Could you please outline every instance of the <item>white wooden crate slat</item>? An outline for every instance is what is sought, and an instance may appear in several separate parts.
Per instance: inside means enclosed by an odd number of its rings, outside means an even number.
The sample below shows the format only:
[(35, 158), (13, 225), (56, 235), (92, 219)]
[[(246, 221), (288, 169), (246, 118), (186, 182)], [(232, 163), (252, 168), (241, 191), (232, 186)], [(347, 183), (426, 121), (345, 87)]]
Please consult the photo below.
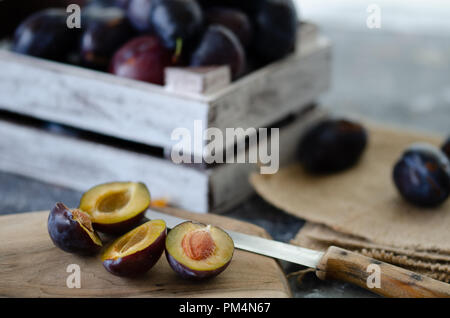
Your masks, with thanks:
[(174, 127), (190, 127), (193, 119), (207, 121), (208, 105), (188, 98), (180, 98), (176, 95), (166, 93), (164, 89), (147, 84), (116, 77), (111, 75), (41, 60), (26, 56), (22, 56), (6, 51), (0, 51), (0, 108), (53, 121), (92, 131), (141, 142), (152, 145), (170, 146), (170, 135)]
[(263, 127), (279, 120), (292, 111), (297, 111), (315, 99), (328, 88), (330, 76), (330, 46), (328, 42), (317, 35), (317, 29), (307, 24), (301, 28), (299, 46), (297, 51), (284, 59), (254, 72), (219, 91), (208, 95), (185, 94), (167, 91), (164, 87), (122, 78), (108, 74), (20, 55), (0, 49), (0, 108), (10, 111), (60, 123), (95, 132), (163, 148), (170, 149), (175, 142), (171, 140), (171, 134), (174, 129), (181, 127), (193, 130), (193, 120), (202, 120), (204, 127), (216, 127), (222, 129), (229, 127)]
[(0, 120), (0, 169), (84, 192), (89, 188), (100, 183), (116, 181), (143, 181), (149, 186), (153, 197), (165, 197), (178, 206), (190, 206), (193, 210), (203, 212), (208, 210), (208, 198), (203, 194), (208, 193), (208, 176), (203, 172), (186, 166), (176, 165), (170, 161), (113, 147), (59, 135), (38, 129)]
[[(256, 164), (223, 164), (213, 168), (205, 169), (195, 168), (190, 165), (176, 165), (169, 160), (93, 142), (56, 134), (37, 128), (0, 119), (0, 170), (22, 175), (84, 192), (89, 188), (100, 183), (119, 181), (140, 181), (147, 184), (154, 198), (167, 198), (171, 204), (197, 212), (204, 213), (214, 210), (221, 210), (237, 204), (253, 192), (248, 180), (248, 175), (259, 168)], [(280, 130), (280, 154), (281, 164), (288, 162), (295, 157), (295, 150), (300, 136), (306, 127), (324, 116), (321, 112), (312, 111), (311, 113), (300, 118)]]

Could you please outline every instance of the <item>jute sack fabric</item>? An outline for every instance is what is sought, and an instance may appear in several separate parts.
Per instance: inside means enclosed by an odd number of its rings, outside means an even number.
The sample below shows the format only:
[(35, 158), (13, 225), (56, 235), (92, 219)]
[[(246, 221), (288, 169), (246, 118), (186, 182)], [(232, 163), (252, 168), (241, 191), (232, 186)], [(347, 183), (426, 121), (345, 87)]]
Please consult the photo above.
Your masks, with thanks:
[(407, 267), (422, 268), (430, 273), (444, 273), (448, 280), (450, 251), (450, 200), (437, 208), (420, 208), (407, 203), (398, 193), (392, 179), (392, 170), (395, 163), (409, 145), (416, 142), (427, 142), (439, 146), (443, 142), (443, 138), (420, 133), (389, 128), (371, 123), (367, 125), (369, 132), (369, 145), (360, 162), (353, 168), (341, 173), (325, 176), (312, 175), (305, 172), (299, 164), (294, 164), (284, 168), (274, 175), (253, 174), (249, 179), (256, 191), (268, 202), (290, 214), (314, 223), (305, 227), (293, 242), (308, 247), (315, 244), (325, 247), (332, 244), (344, 247), (351, 247), (365, 254)]

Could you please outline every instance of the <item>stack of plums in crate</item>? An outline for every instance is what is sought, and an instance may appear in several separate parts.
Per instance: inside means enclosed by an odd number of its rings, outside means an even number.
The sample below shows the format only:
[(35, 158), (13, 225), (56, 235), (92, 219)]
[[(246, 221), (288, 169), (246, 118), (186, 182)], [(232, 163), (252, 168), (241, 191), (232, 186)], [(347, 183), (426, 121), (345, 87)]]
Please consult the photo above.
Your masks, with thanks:
[[(50, 212), (47, 225), (50, 237), (54, 244), (65, 252), (86, 256), (91, 256), (101, 252), (101, 260), (106, 270), (117, 276), (132, 277), (143, 275), (155, 265), (164, 253), (171, 268), (183, 278), (201, 280), (214, 277), (224, 271), (230, 263), (234, 252), (234, 242), (227, 233), (218, 227), (192, 222), (185, 222), (178, 225), (168, 232), (164, 220), (146, 220), (145, 213), (150, 204), (150, 194), (145, 184), (132, 182), (115, 182), (96, 186), (87, 191), (82, 197), (78, 208), (70, 209), (62, 203), (57, 203)], [(103, 249), (103, 240), (113, 238), (112, 243)]]
[(253, 70), (284, 57), (295, 49), (298, 25), (298, 19), (295, 6), (292, 0), (101, 0), (91, 0), (81, 8), (81, 28), (68, 28), (67, 24), (68, 14), (65, 9), (47, 9), (35, 13), (23, 21), (15, 31), (12, 48), (16, 52), (52, 60), (70, 63), (98, 70), (107, 71), (120, 76), (157, 84), (164, 84), (164, 69), (169, 66), (188, 66), (195, 67), (228, 65), (231, 70), (232, 79), (236, 79)]

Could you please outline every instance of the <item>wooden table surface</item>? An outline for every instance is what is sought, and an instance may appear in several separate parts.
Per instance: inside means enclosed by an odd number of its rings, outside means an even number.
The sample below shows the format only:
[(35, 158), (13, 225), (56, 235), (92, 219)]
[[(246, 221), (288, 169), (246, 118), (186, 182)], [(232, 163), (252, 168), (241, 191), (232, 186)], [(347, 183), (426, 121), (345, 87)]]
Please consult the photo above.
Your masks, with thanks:
[[(174, 273), (163, 256), (149, 272), (139, 277), (131, 279), (113, 276), (103, 268), (99, 255), (90, 257), (83, 257), (64, 252), (54, 246), (49, 237), (47, 230), (48, 211), (0, 216), (0, 278), (0, 297), (152, 297), (179, 297), (183, 298), (210, 297), (241, 298), (289, 298), (291, 294), (285, 275), (277, 262), (271, 258), (240, 250), (235, 250), (233, 258), (227, 269), (220, 275), (212, 279), (200, 282), (182, 279)], [(163, 212), (182, 218), (219, 226), (226, 229), (263, 237), (270, 238), (264, 229), (251, 224), (216, 215), (195, 214), (180, 210), (166, 208)], [(76, 265), (80, 270), (80, 288), (68, 288), (67, 281), (71, 274), (70, 266)], [(103, 240), (106, 248), (109, 241)]]

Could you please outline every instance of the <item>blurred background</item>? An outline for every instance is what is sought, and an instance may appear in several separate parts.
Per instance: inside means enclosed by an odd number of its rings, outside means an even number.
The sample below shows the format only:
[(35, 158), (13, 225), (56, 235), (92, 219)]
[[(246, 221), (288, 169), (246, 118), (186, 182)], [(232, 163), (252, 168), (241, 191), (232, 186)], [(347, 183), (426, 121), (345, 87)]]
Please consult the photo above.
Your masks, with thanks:
[[(317, 23), (333, 43), (333, 74), (331, 90), (322, 98), (323, 105), (337, 113), (354, 114), (361, 114), (382, 122), (398, 124), (409, 128), (430, 131), (445, 135), (450, 132), (450, 1), (439, 0), (296, 0), (302, 18)], [(380, 10), (381, 27), (369, 29), (366, 22), (371, 13), (367, 11), (370, 5), (377, 5)]]

